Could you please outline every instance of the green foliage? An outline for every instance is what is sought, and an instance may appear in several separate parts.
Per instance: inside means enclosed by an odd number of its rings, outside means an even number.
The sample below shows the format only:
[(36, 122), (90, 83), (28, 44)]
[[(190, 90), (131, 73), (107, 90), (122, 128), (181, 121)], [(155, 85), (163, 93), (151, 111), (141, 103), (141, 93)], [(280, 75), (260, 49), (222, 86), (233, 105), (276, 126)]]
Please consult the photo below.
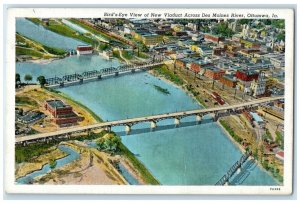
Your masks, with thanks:
[(32, 81), (32, 76), (30, 74), (26, 74), (24, 77), (24, 80), (27, 81), (28, 84), (28, 81)]
[(110, 48), (110, 46), (108, 44), (104, 43), (100, 45), (99, 48), (101, 50), (106, 50)]
[(16, 105), (28, 105), (36, 107), (38, 106), (38, 103), (32, 99), (26, 96), (15, 96), (15, 101)]
[(282, 149), (284, 146), (284, 139), (282, 134), (278, 131), (275, 132), (276, 136), (275, 141)]
[(16, 53), (17, 57), (19, 55), (26, 55), (35, 57), (39, 57), (39, 58), (43, 57), (43, 54), (37, 51), (30, 48), (18, 47), (16, 47)]
[(118, 148), (121, 142), (121, 139), (117, 136), (114, 134), (110, 134), (105, 137), (102, 137), (97, 143), (99, 147), (100, 150), (111, 153), (115, 153), (120, 151), (119, 148)]
[(279, 41), (283, 40), (284, 42), (285, 40), (285, 33), (284, 32), (282, 33), (277, 34), (276, 39)]
[(39, 76), (38, 78), (37, 76), (37, 81), (40, 83), (41, 87), (44, 87), (45, 83), (46, 85), (46, 80), (44, 76)]
[(109, 36), (106, 34), (88, 26), (76, 19), (72, 18), (73, 19), (67, 19), (71, 22), (78, 25), (83, 28), (87, 30), (96, 35), (99, 35), (105, 39), (108, 40), (115, 39), (113, 38), (110, 36)]
[(241, 143), (242, 141), (242, 139), (237, 135), (235, 133), (231, 128), (226, 122), (227, 121), (221, 120), (220, 119), (220, 123), (225, 129), (232, 137), (236, 142)]
[(131, 60), (133, 57), (132, 53), (130, 53), (127, 51), (123, 50), (122, 52), (122, 56), (126, 59)]
[(56, 167), (57, 163), (58, 162), (54, 159), (50, 159), (49, 164), (50, 168), (53, 169)]
[(16, 146), (15, 149), (15, 160), (17, 163), (28, 162), (34, 157), (39, 156), (43, 154), (45, 154), (49, 152), (48, 148), (49, 148), (54, 145), (53, 144), (49, 144), (41, 143), (43, 144), (38, 143), (34, 143), (23, 147), (24, 146)]
[(183, 83), (183, 82), (180, 78), (180, 77), (176, 75), (171, 71), (170, 71), (166, 65), (160, 65), (162, 66), (158, 66), (153, 69), (159, 74), (163, 76), (167, 79), (178, 85), (182, 85)]
[(285, 20), (283, 19), (274, 19), (273, 21), (272, 19), (271, 25), (276, 28), (283, 29), (285, 28)]
[(21, 83), (21, 79), (20, 74), (16, 73), (15, 78), (15, 83), (17, 86), (17, 83)]
[(216, 27), (213, 28), (213, 33), (217, 35), (220, 35), (226, 37), (233, 37), (231, 36), (235, 33), (228, 27), (228, 23), (223, 22), (219, 23)]
[(43, 44), (43, 48), (49, 52), (50, 53), (56, 55), (62, 55), (66, 54), (66, 51), (62, 49), (51, 47), (44, 45)]
[(134, 168), (138, 170), (138, 171), (141, 175), (144, 180), (147, 184), (156, 185), (160, 184), (159, 183), (152, 175), (148, 170), (136, 157), (124, 144), (120, 143), (118, 148), (122, 154), (126, 156), (126, 158), (130, 160), (130, 161), (134, 167)]

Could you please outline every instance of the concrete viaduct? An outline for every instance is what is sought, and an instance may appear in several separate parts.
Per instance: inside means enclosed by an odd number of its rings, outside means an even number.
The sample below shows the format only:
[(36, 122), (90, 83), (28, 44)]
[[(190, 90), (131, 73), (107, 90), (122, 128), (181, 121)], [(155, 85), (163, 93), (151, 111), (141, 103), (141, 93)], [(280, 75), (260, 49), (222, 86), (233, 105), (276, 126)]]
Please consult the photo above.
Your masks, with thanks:
[(182, 118), (190, 116), (194, 116), (197, 122), (201, 123), (202, 117), (208, 114), (212, 114), (213, 118), (216, 121), (219, 117), (236, 113), (239, 113), (244, 110), (251, 110), (257, 108), (261, 104), (263, 104), (285, 98), (282, 96), (277, 97), (270, 97), (254, 100), (240, 104), (232, 105), (228, 106), (211, 108), (205, 109), (199, 109), (195, 110), (178, 112), (161, 114), (157, 115), (142, 117), (121, 120), (99, 123), (94, 124), (90, 125), (68, 128), (53, 132), (43, 133), (33, 135), (18, 137), (15, 138), (15, 144), (21, 144), (25, 145), (28, 143), (41, 141), (42, 142), (46, 142), (55, 138), (70, 137), (72, 134), (86, 132), (98, 129), (105, 129), (110, 131), (112, 127), (117, 126), (125, 126), (125, 131), (129, 133), (133, 125), (140, 123), (149, 122), (152, 129), (157, 128), (157, 123), (162, 120), (169, 119), (174, 119), (175, 125), (179, 125)]

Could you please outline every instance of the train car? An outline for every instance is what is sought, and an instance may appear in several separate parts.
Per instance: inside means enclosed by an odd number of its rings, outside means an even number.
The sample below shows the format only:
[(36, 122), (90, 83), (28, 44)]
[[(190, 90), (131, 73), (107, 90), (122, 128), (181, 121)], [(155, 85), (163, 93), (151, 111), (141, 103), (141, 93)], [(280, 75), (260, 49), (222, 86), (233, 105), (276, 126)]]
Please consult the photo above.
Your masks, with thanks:
[(213, 91), (211, 95), (213, 98), (214, 99), (221, 105), (224, 105), (225, 103), (225, 102), (218, 93), (214, 92)]

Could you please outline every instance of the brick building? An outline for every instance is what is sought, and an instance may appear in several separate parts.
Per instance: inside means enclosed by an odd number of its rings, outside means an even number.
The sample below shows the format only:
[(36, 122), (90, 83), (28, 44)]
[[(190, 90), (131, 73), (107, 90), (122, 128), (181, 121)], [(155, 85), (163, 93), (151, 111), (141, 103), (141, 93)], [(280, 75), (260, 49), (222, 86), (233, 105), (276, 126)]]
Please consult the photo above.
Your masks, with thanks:
[(205, 74), (204, 75), (209, 78), (211, 79), (218, 80), (225, 74), (225, 71), (219, 69), (214, 67), (207, 67), (205, 71)]
[(228, 87), (235, 88), (237, 84), (237, 81), (235, 76), (229, 75), (225, 74), (227, 75), (223, 75), (220, 79), (220, 82), (224, 85)]
[(207, 41), (217, 43), (221, 42), (219, 41), (223, 41), (226, 39), (223, 37), (209, 34), (205, 34), (204, 38), (206, 42)]
[(248, 70), (238, 70), (236, 73), (236, 77), (241, 80), (244, 81), (250, 81), (257, 80), (259, 75), (259, 73), (257, 72), (252, 71)]
[(198, 61), (200, 62), (195, 62), (191, 63), (191, 70), (197, 73), (199, 73), (201, 70), (202, 69), (206, 67), (212, 66), (213, 64), (209, 62), (205, 61)]
[(81, 121), (85, 118), (81, 117), (80, 117), (75, 113), (74, 113), (73, 109), (71, 106), (67, 105), (60, 100), (47, 100), (44, 105), (45, 109), (49, 111), (53, 117), (52, 120), (54, 122), (61, 127), (64, 126), (68, 126), (76, 124), (76, 123)]

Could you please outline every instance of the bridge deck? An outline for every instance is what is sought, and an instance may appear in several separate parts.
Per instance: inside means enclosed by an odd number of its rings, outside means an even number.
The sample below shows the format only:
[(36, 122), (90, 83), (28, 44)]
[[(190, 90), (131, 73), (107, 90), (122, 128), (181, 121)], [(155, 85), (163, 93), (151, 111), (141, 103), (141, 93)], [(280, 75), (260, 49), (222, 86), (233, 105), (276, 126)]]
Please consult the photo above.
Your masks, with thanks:
[(188, 111), (185, 111), (170, 113), (161, 114), (152, 116), (134, 118), (115, 121), (100, 123), (98, 123), (91, 125), (75, 127), (64, 129), (58, 131), (25, 136), (15, 138), (15, 143), (23, 143), (21, 142), (36, 140), (51, 137), (70, 134), (77, 132), (82, 132), (95, 129), (116, 126), (121, 126), (139, 123), (144, 122), (148, 122), (161, 120), (165, 119), (190, 116), (195, 115), (203, 115), (217, 112), (221, 111), (232, 110), (249, 106), (251, 106), (276, 100), (283, 99), (283, 96), (279, 96), (277, 97), (271, 97), (255, 100), (241, 104), (234, 105), (222, 107), (218, 107), (206, 109), (200, 109)]

